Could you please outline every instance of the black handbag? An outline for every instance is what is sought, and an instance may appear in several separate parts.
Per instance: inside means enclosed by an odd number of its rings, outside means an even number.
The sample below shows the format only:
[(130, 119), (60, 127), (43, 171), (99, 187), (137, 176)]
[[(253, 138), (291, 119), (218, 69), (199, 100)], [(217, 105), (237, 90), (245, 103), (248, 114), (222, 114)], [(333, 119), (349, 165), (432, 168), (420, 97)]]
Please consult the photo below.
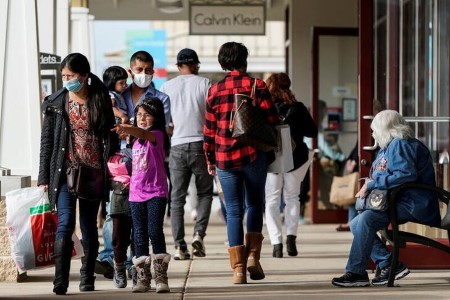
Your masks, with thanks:
[(67, 187), (69, 192), (76, 195), (80, 199), (97, 201), (103, 199), (103, 171), (100, 169), (92, 167), (79, 163), (75, 163), (67, 168)]
[(256, 85), (256, 81), (255, 79), (252, 89), (251, 95), (239, 94), (234, 94), (234, 109), (232, 112), (229, 128), (232, 133), (232, 137), (244, 144), (265, 152), (268, 152), (277, 149), (278, 145), (277, 134), (276, 128), (268, 123), (265, 118), (263, 111), (255, 105), (253, 97), (254, 97)]
[(389, 202), (388, 204), (389, 194), (389, 190), (383, 190), (373, 189), (369, 194), (369, 195), (363, 198), (357, 198), (355, 205), (355, 209), (361, 211), (371, 209), (369, 210), (386, 211), (389, 207)]
[[(94, 201), (100, 201), (103, 197), (104, 173), (102, 169), (92, 167), (75, 161), (68, 164), (66, 172), (67, 182), (67, 186), (68, 192), (76, 196), (80, 199)], [(72, 158), (76, 159), (73, 152), (72, 139), (69, 135), (69, 149)]]
[(129, 203), (129, 187), (120, 182), (116, 181), (111, 181), (111, 185), (112, 191), (110, 207), (110, 217), (120, 217), (124, 216), (127, 217), (131, 217), (131, 213)]

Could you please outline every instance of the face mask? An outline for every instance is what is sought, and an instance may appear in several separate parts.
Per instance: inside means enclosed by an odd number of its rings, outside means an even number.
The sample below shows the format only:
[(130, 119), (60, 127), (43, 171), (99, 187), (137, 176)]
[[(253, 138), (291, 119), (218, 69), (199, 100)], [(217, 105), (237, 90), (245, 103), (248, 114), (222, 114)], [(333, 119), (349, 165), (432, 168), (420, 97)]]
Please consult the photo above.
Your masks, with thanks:
[(152, 80), (153, 76), (154, 75), (142, 74), (134, 74), (133, 82), (139, 87), (142, 88), (147, 88), (150, 84)]
[(84, 83), (80, 83), (80, 81), (76, 77), (68, 81), (64, 81), (63, 84), (63, 85), (68, 91), (72, 92), (76, 92), (80, 91), (83, 86)]

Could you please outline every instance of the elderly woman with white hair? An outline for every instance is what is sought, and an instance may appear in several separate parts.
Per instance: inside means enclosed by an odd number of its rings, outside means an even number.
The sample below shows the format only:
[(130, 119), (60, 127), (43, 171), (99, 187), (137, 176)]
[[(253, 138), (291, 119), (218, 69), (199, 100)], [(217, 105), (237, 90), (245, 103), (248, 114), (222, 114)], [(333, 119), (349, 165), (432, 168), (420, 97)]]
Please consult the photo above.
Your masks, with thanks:
[[(428, 148), (420, 141), (414, 137), (413, 132), (404, 119), (398, 112), (391, 110), (384, 110), (377, 114), (372, 122), (373, 137), (378, 144), (380, 149), (371, 167), (370, 176), (356, 195), (356, 197), (366, 197), (373, 189), (387, 190), (407, 182), (414, 182), (435, 185), (435, 176), (432, 159)], [(354, 237), (351, 247), (345, 273), (342, 277), (332, 278), (332, 285), (343, 287), (359, 287), (371, 285), (366, 271), (368, 259), (371, 258), (381, 271), (379, 275), (375, 276), (372, 280), (372, 285), (386, 285), (389, 276), (391, 255), (376, 233), (390, 224), (388, 211), (363, 210), (352, 220), (350, 227)], [(437, 198), (432, 192), (421, 190), (411, 189), (403, 192), (396, 203), (398, 217), (401, 222), (414, 221), (432, 226), (440, 224), (439, 206)], [(400, 262), (397, 267), (395, 279), (400, 279), (409, 274), (409, 269)]]

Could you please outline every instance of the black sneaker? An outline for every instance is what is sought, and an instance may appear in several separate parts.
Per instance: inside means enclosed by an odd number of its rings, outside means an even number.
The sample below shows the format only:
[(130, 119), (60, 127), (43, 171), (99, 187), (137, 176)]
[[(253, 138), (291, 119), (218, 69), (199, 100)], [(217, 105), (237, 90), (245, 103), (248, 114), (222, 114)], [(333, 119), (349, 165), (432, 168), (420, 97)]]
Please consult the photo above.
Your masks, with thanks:
[(287, 252), (289, 256), (297, 256), (298, 254), (297, 248), (296, 245), (296, 236), (292, 235), (287, 235), (287, 236), (286, 240)]
[(344, 276), (333, 278), (332, 280), (332, 284), (336, 286), (343, 287), (363, 287), (370, 286), (370, 283), (367, 272), (366, 272), (362, 275), (354, 273), (348, 272), (343, 275)]
[[(390, 266), (383, 268), (378, 276), (374, 277), (372, 280), (372, 285), (384, 285), (388, 283), (389, 276), (390, 270)], [(398, 280), (407, 276), (410, 272), (409, 270), (403, 263), (399, 262), (397, 268), (395, 275), (395, 280)]]
[(281, 243), (279, 244), (277, 244), (273, 245), (273, 251), (272, 256), (276, 258), (282, 258), (283, 256), (283, 244)]
[(101, 261), (97, 259), (95, 263), (95, 267), (94, 272), (97, 274), (105, 275), (103, 276), (108, 279), (113, 279), (114, 273), (114, 267), (107, 261)]

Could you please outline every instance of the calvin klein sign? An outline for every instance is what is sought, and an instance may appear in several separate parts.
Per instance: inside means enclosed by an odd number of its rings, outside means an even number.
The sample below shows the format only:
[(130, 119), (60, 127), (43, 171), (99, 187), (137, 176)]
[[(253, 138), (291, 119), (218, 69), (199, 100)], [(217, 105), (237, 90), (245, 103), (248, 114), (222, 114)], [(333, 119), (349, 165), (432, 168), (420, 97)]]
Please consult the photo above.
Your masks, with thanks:
[(258, 5), (203, 5), (191, 4), (189, 12), (190, 30), (190, 35), (265, 35), (265, 8), (264, 4)]

